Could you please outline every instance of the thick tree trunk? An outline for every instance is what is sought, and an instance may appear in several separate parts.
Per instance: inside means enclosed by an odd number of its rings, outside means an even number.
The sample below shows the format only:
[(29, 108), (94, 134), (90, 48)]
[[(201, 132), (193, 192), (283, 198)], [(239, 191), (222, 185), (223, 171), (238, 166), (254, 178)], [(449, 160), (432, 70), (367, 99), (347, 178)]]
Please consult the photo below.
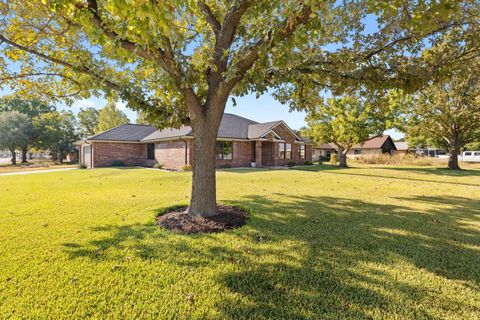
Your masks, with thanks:
[(458, 157), (460, 150), (460, 141), (459, 136), (458, 134), (454, 134), (451, 139), (450, 144), (449, 155), (448, 168), (454, 170), (461, 170), (458, 163)]
[(11, 158), (12, 156), (11, 161), (12, 165), (16, 165), (17, 164), (16, 159), (16, 155), (15, 148), (9, 148), (9, 149), (11, 153)]
[(346, 157), (347, 151), (345, 150), (339, 150), (339, 167), (342, 168), (347, 168), (347, 155)]
[(28, 146), (23, 146), (21, 152), (22, 150), (22, 163), (27, 163)]
[(215, 149), (216, 145), (217, 128), (211, 127), (205, 125), (199, 128), (194, 128), (193, 166), (192, 187), (190, 204), (188, 209), (188, 213), (193, 216), (209, 217), (216, 214), (216, 179), (215, 175), (216, 157)]

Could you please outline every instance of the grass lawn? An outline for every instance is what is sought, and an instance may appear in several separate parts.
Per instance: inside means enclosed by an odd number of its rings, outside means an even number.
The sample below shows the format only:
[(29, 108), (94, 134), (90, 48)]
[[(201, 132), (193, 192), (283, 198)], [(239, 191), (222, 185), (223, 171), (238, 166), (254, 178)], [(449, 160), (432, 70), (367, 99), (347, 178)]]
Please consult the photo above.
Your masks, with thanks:
[(188, 203), (191, 173), (173, 173), (140, 169), (107, 169), (81, 170), (33, 175), (0, 177), (0, 318), (182, 319), (324, 319), (328, 318), (421, 319), (480, 319), (480, 169), (455, 173), (434, 168), (360, 167), (341, 170), (327, 166), (312, 166), (297, 170), (223, 170), (218, 172), (218, 201), (243, 207), (251, 213), (250, 221), (242, 228), (223, 234), (191, 235), (172, 234), (156, 226), (155, 217), (158, 211), (168, 206)]

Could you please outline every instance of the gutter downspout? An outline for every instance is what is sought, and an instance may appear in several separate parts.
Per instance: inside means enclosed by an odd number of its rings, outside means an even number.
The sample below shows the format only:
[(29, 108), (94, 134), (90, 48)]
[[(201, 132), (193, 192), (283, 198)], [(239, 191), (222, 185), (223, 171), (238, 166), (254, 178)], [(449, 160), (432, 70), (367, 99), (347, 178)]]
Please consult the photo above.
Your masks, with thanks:
[(184, 148), (185, 152), (184, 157), (185, 157), (184, 162), (185, 165), (188, 165), (188, 144), (186, 140), (182, 139), (179, 140), (182, 141), (183, 141), (185, 146)]

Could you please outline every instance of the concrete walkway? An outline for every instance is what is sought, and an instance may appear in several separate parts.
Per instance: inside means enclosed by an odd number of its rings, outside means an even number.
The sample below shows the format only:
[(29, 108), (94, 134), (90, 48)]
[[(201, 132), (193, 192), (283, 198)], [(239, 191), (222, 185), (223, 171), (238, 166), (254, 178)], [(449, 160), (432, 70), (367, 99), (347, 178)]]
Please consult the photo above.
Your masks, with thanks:
[(16, 172), (0, 173), (0, 176), (19, 175), (33, 174), (40, 173), (44, 173), (59, 172), (63, 171), (74, 170), (78, 168), (64, 168), (62, 169), (56, 169), (38, 170), (24, 171), (20, 172)]

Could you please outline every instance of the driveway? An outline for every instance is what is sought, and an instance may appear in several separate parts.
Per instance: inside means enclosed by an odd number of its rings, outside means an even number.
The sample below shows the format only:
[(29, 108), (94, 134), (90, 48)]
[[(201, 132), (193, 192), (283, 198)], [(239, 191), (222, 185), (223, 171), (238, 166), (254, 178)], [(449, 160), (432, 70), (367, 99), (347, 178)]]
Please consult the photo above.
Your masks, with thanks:
[(55, 169), (39, 170), (35, 170), (18, 172), (14, 172), (0, 173), (0, 176), (19, 175), (33, 174), (40, 173), (60, 172), (63, 171), (73, 170), (77, 169), (76, 167), (74, 168), (69, 168)]

